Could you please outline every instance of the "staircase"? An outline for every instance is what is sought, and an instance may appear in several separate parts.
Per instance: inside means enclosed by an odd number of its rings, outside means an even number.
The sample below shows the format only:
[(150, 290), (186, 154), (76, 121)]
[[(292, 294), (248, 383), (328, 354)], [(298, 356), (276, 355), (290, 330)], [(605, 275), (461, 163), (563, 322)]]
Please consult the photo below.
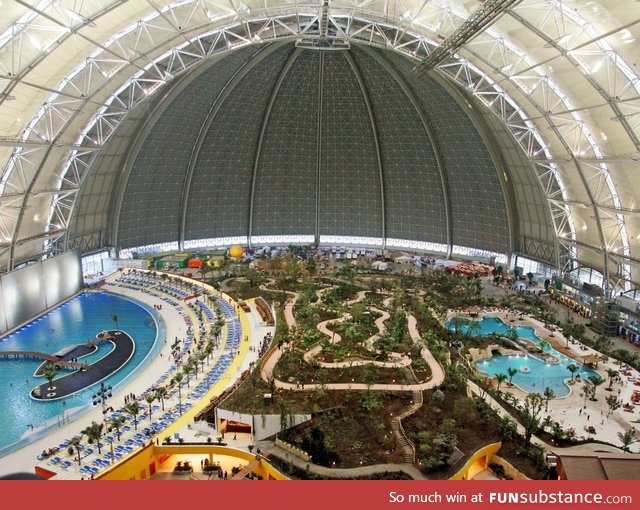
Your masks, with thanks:
[(391, 425), (391, 429), (395, 437), (397, 448), (403, 449), (403, 459), (405, 463), (415, 464), (415, 446), (407, 437), (401, 422), (405, 418), (415, 413), (423, 404), (423, 397), (422, 392), (418, 390), (414, 390), (412, 393), (412, 399), (413, 403), (409, 406), (399, 415), (393, 418)]

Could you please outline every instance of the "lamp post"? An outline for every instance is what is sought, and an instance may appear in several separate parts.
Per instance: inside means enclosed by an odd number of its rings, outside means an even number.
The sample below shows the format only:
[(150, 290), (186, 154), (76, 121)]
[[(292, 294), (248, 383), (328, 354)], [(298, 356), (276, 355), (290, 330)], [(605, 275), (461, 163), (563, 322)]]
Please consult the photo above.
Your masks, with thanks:
[(94, 406), (101, 404), (102, 406), (103, 422), (107, 413), (106, 402), (107, 398), (112, 396), (112, 386), (105, 386), (104, 382), (101, 381), (100, 388), (92, 397)]

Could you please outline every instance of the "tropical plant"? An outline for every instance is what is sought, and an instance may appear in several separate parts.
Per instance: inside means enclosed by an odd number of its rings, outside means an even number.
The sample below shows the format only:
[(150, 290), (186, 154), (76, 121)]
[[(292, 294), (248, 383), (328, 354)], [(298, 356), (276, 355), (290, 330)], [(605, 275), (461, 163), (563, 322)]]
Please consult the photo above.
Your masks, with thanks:
[(619, 372), (613, 369), (608, 368), (607, 367), (606, 372), (609, 377), (609, 384), (607, 388), (608, 392), (612, 390), (612, 385), (614, 380), (619, 374)]
[(545, 351), (545, 349), (550, 348), (550, 344), (547, 340), (543, 339), (540, 339), (538, 346), (540, 354), (541, 353)]
[(572, 380), (573, 382), (575, 373), (579, 371), (579, 367), (577, 365), (573, 364), (569, 364), (567, 367), (571, 374), (571, 382)]
[(213, 332), (216, 339), (217, 340), (218, 340), (223, 328), (226, 324), (226, 320), (222, 314), (218, 313), (216, 320), (214, 324)]
[(201, 371), (205, 372), (204, 371), (204, 364), (208, 357), (208, 355), (206, 351), (206, 347), (202, 350), (197, 352), (196, 354), (196, 358), (199, 363), (201, 363)]
[(58, 371), (58, 366), (50, 362), (46, 362), (42, 369), (42, 373), (47, 380), (49, 385), (48, 390), (52, 390), (52, 383)]
[(118, 329), (119, 331), (119, 318), (117, 314), (112, 314), (111, 316), (111, 320), (115, 323), (117, 331)]
[(93, 421), (83, 432), (88, 438), (90, 443), (95, 441), (98, 449), (98, 454), (101, 455), (101, 445), (100, 440), (103, 434), (104, 430), (104, 424)]
[(440, 408), (443, 403), (445, 399), (445, 395), (441, 390), (437, 389), (433, 393), (431, 397), (432, 402), (435, 407)]
[(589, 440), (590, 439), (592, 435), (596, 433), (596, 428), (592, 425), (588, 426), (587, 426), (585, 430), (587, 432), (588, 436)]
[(467, 337), (472, 337), (477, 336), (481, 329), (481, 326), (479, 321), (471, 321), (471, 319), (468, 323), (466, 333), (465, 333)]
[(71, 439), (68, 447), (68, 451), (70, 455), (77, 455), (74, 459), (78, 461), (78, 465), (81, 465), (82, 456), (81, 453), (82, 446), (81, 445), (82, 440), (82, 436), (76, 436)]
[(530, 444), (533, 433), (539, 429), (541, 421), (541, 416), (545, 403), (544, 397), (538, 393), (529, 393), (523, 403), (521, 415), (521, 422), (525, 429), (525, 439), (524, 448), (527, 448)]
[(630, 446), (639, 440), (636, 434), (633, 430), (628, 430), (623, 433), (618, 431), (618, 437), (623, 445), (623, 450), (630, 453)]
[(187, 362), (182, 367), (182, 372), (186, 378), (187, 386), (189, 389), (190, 375), (193, 370), (191, 363)]
[(468, 278), (466, 282), (466, 286), (468, 290), (472, 296), (480, 296), (482, 289), (482, 281), (478, 275), (474, 274), (472, 277)]
[(177, 372), (173, 379), (177, 384), (178, 388), (179, 407), (179, 411), (180, 415), (182, 414), (181, 395), (181, 383), (184, 378), (184, 374)]
[(543, 395), (545, 399), (545, 412), (549, 411), (548, 410), (548, 405), (549, 401), (555, 397), (555, 394), (552, 388), (549, 387), (545, 387)]
[(583, 406), (586, 407), (586, 402), (588, 398), (593, 400), (595, 392), (595, 386), (592, 385), (588, 383), (583, 383), (581, 394), (584, 398)]
[(518, 435), (516, 422), (512, 418), (508, 416), (502, 416), (498, 425), (498, 430), (502, 439), (507, 440), (507, 441), (516, 439)]
[(149, 392), (144, 395), (144, 400), (147, 402), (148, 406), (149, 420), (153, 419), (152, 418), (152, 403), (156, 400), (156, 396), (154, 392)]
[(518, 369), (517, 369), (513, 367), (509, 367), (508, 370), (508, 375), (509, 379), (508, 381), (509, 385), (513, 385), (512, 380), (514, 376), (518, 373)]
[(125, 407), (125, 411), (134, 418), (134, 430), (137, 430), (137, 417), (140, 411), (140, 406), (138, 402), (132, 402)]
[(519, 336), (516, 327), (512, 326), (510, 326), (504, 335), (505, 337), (514, 342), (518, 341)]
[(498, 373), (494, 375), (494, 379), (496, 380), (497, 384), (497, 389), (498, 393), (500, 391), (500, 387), (503, 382), (507, 380), (508, 376), (506, 374), (500, 373)]
[(461, 333), (463, 328), (469, 326), (470, 320), (464, 317), (458, 316), (453, 316), (449, 321), (449, 323), (453, 326), (455, 333)]
[(610, 395), (605, 398), (607, 404), (609, 408), (609, 411), (607, 416), (609, 416), (616, 410), (621, 407), (620, 401), (618, 397), (615, 395)]
[(166, 387), (162, 386), (155, 388), (155, 398), (161, 402), (162, 410), (163, 411), (165, 411), (165, 400), (164, 400), (168, 393)]
[(593, 401), (597, 400), (596, 397), (596, 391), (597, 387), (605, 382), (605, 379), (599, 375), (594, 375), (596, 376), (589, 376), (588, 379), (593, 386), (594, 387), (593, 394), (591, 398)]
[(125, 417), (123, 416), (116, 416), (109, 421), (109, 426), (115, 429), (116, 431), (118, 441), (120, 441), (120, 429), (125, 425), (126, 421)]

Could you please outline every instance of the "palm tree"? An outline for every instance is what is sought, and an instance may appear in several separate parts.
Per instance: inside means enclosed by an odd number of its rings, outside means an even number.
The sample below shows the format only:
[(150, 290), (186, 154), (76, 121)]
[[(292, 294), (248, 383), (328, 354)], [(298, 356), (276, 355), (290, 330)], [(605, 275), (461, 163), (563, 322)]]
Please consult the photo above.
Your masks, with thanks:
[(517, 368), (509, 367), (508, 370), (509, 382), (508, 380), (509, 385), (512, 385), (512, 379), (518, 372)]
[(548, 405), (549, 401), (555, 397), (555, 395), (554, 390), (549, 387), (545, 387), (543, 394), (543, 395), (545, 399), (545, 412), (549, 411), (548, 410)]
[(217, 315), (217, 316), (216, 320), (214, 324), (214, 334), (216, 338), (216, 340), (219, 340), (219, 335), (220, 335), (223, 328), (226, 324), (226, 320), (220, 311)]
[(181, 397), (181, 383), (184, 378), (184, 374), (177, 372), (173, 379), (176, 382), (178, 386), (179, 408), (180, 415), (182, 414)]
[(481, 326), (479, 321), (469, 321), (467, 327), (466, 336), (470, 337), (475, 336), (480, 332)]
[(113, 314), (111, 315), (111, 319), (114, 323), (115, 322), (116, 328), (117, 330), (121, 329), (119, 327), (118, 319), (119, 319), (117, 314)]
[(586, 428), (587, 435), (588, 433), (588, 438), (590, 439), (592, 435), (596, 433), (596, 428), (592, 425), (591, 425)]
[(46, 362), (42, 369), (42, 373), (47, 380), (49, 385), (48, 390), (52, 390), (52, 383), (58, 371), (58, 366), (50, 362)]
[(195, 376), (197, 379), (198, 375), (198, 367), (199, 369), (198, 362), (197, 353), (192, 356), (189, 357), (188, 362), (191, 367), (194, 372), (195, 370)]
[(507, 380), (507, 375), (502, 373), (499, 373), (494, 375), (494, 378), (497, 382), (497, 389), (498, 393), (500, 391), (500, 387), (503, 382)]
[(597, 400), (595, 396), (596, 394), (596, 389), (597, 387), (605, 382), (605, 379), (599, 375), (595, 375), (597, 376), (589, 376), (588, 380), (593, 384), (594, 388), (592, 398), (593, 401)]
[(584, 398), (583, 405), (584, 408), (586, 408), (586, 402), (588, 398), (593, 398), (593, 396), (595, 392), (595, 386), (592, 385), (588, 383), (584, 383), (582, 387), (582, 391), (581, 394)]
[(156, 396), (154, 392), (149, 392), (144, 395), (144, 398), (148, 405), (149, 418), (150, 422), (152, 418), (152, 403), (156, 400)]
[(211, 354), (213, 354), (214, 348), (213, 344), (210, 341), (206, 344), (205, 351), (207, 359), (207, 364), (209, 364)]
[(474, 274), (468, 281), (468, 287), (473, 295), (478, 297), (481, 293), (482, 289), (482, 281), (478, 275)]
[(161, 402), (162, 410), (163, 411), (165, 410), (164, 401), (164, 400), (168, 393), (168, 392), (166, 388), (167, 387), (161, 386), (155, 389), (155, 397)]
[(189, 387), (190, 378), (190, 374), (193, 370), (191, 363), (187, 361), (182, 367), (182, 372), (186, 377), (187, 385), (189, 389), (190, 385)]
[(71, 455), (77, 454), (76, 460), (78, 461), (78, 464), (80, 467), (82, 458), (81, 453), (81, 447), (80, 443), (82, 442), (82, 436), (76, 436), (72, 438), (68, 447), (68, 450)]
[(550, 347), (550, 343), (546, 340), (544, 339), (540, 339), (538, 347), (539, 347), (539, 349), (540, 353), (544, 352), (547, 347)]
[(109, 426), (115, 429), (117, 434), (117, 438), (119, 442), (120, 440), (120, 429), (125, 425), (126, 421), (125, 417), (123, 416), (119, 416), (112, 418), (109, 423)]
[(197, 360), (201, 363), (201, 370), (204, 371), (204, 363), (206, 359), (207, 361), (208, 355), (206, 351), (206, 346), (203, 350), (199, 351), (196, 355)]
[(101, 453), (101, 445), (100, 440), (103, 434), (104, 430), (104, 424), (93, 421), (90, 426), (87, 427), (83, 432), (89, 438), (89, 442), (95, 441), (97, 445), (99, 456)]
[(613, 382), (615, 378), (619, 375), (619, 372), (613, 369), (607, 368), (606, 371), (609, 377), (609, 384), (607, 390), (611, 392)]
[(470, 321), (467, 318), (459, 316), (453, 316), (449, 321), (449, 323), (453, 326), (455, 333), (461, 333), (461, 331), (464, 326), (468, 326)]
[(636, 434), (632, 430), (628, 430), (623, 433), (618, 431), (618, 437), (623, 445), (623, 450), (630, 453), (630, 446), (634, 443), (638, 441)]
[(137, 430), (137, 417), (140, 411), (140, 406), (138, 402), (132, 402), (125, 407), (125, 411), (134, 418), (134, 430)]
[(513, 326), (510, 326), (504, 336), (510, 340), (514, 342), (516, 342), (517, 341), (519, 337), (517, 329)]
[(573, 364), (569, 364), (567, 367), (571, 374), (571, 381), (575, 380), (574, 379), (574, 376), (577, 371), (579, 371), (579, 367), (577, 365)]

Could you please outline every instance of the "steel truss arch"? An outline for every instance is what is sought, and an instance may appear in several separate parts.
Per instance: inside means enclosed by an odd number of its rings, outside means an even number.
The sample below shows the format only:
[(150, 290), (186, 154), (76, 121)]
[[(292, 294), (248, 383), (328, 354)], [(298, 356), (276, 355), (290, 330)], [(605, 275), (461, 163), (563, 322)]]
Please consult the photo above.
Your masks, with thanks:
[[(96, 153), (133, 109), (170, 81), (212, 55), (243, 46), (283, 39), (318, 38), (321, 34), (321, 18), (325, 36), (333, 41), (358, 42), (393, 50), (416, 60), (424, 59), (437, 45), (438, 30), (452, 31), (467, 18), (437, 1), (411, 7), (401, 14), (372, 5), (376, 2), (330, 1), (325, 19), (320, 16), (322, 2), (307, 2), (294, 6), (274, 5), (270, 11), (265, 4), (181, 0), (161, 7), (149, 3), (153, 11), (102, 44), (64, 79), (22, 132), (0, 179), (0, 252), (34, 236), (21, 236), (22, 217), (34, 194), (58, 188), (61, 193), (51, 193), (50, 213), (41, 239), (65, 233), (76, 195)], [(496, 42), (495, 58), (484, 58), (470, 42), (461, 51), (463, 55), (440, 65), (436, 71), (466, 88), (502, 121), (529, 157), (550, 208), (557, 237), (567, 249), (567, 257), (577, 261), (579, 244), (571, 212), (571, 191), (564, 182), (559, 161), (540, 130), (580, 110), (561, 99), (569, 97), (542, 72), (527, 74), (541, 65), (518, 55), (498, 66), (498, 55), (506, 55), (512, 50), (490, 31), (484, 33)], [(623, 253), (609, 252), (613, 260), (632, 260), (620, 201), (605, 161), (606, 155), (579, 119), (569, 119), (570, 129), (557, 125), (553, 135), (565, 141), (576, 132), (590, 152), (582, 163), (580, 152), (572, 155), (592, 192), (598, 221), (607, 223), (599, 244), (606, 251), (619, 247)], [(602, 89), (604, 101), (613, 106), (613, 113), (638, 149), (636, 134), (639, 128), (632, 117), (640, 83), (624, 61), (606, 47), (606, 63), (627, 80)], [(501, 70), (505, 80), (525, 94), (530, 87), (531, 107), (536, 110), (535, 118), (527, 114), (509, 94), (506, 86), (492, 80), (469, 61), (463, 60), (464, 51), (495, 71)], [(47, 159), (53, 144), (66, 145), (64, 162), (56, 168), (56, 186), (35, 181), (54, 164)], [(77, 17), (67, 14), (70, 32), (81, 31), (100, 20), (98, 7), (79, 13)], [(537, 7), (526, 1), (508, 13), (513, 19), (524, 17), (518, 13)], [(51, 50), (69, 36), (65, 28), (47, 42)], [(564, 3), (540, 1), (540, 9), (556, 10)], [(116, 9), (121, 2), (96, 2), (102, 9)], [(597, 41), (593, 36), (574, 45), (572, 51), (581, 51), (587, 42)], [(21, 34), (30, 27), (36, 14), (22, 20)], [(0, 47), (7, 44), (15, 34), (0, 33)], [(562, 11), (574, 26), (580, 21), (579, 15)], [(531, 25), (529, 29), (554, 41), (542, 28)], [(0, 96), (0, 107), (13, 90), (6, 87)], [(567, 40), (558, 42), (559, 51), (571, 51)], [(45, 54), (44, 49), (30, 61), (36, 67)], [(91, 109), (100, 105), (92, 117), (77, 112)], [(105, 88), (106, 83), (118, 87), (110, 97)], [(50, 2), (42, 1), (35, 5), (43, 12)], [(7, 85), (12, 88), (20, 81), (13, 78)], [(596, 91), (600, 85), (594, 78), (591, 83)], [(67, 139), (72, 132), (81, 133), (72, 140)], [(29, 67), (21, 60), (22, 72)], [(56, 13), (55, 21), (65, 17)]]

